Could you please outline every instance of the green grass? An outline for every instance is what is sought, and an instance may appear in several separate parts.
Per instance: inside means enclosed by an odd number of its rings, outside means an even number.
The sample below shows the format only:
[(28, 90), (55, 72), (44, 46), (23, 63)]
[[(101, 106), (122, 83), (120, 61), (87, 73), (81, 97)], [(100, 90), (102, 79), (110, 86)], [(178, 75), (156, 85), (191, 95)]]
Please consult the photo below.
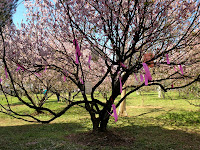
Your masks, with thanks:
[(169, 119), (169, 122), (167, 123), (178, 126), (185, 125), (183, 126), (188, 126), (196, 124), (200, 124), (200, 111), (196, 112), (191, 111), (191, 112), (186, 111), (182, 111), (177, 113), (174, 112), (170, 112), (166, 114), (162, 115), (156, 118), (161, 119), (163, 119), (168, 121)]
[[(112, 131), (116, 131), (125, 135), (135, 138), (134, 142), (127, 147), (123, 147), (119, 146), (115, 147), (111, 147), (108, 145), (103, 147), (93, 146), (94, 147), (80, 145), (69, 141), (66, 137), (72, 134), (77, 134), (92, 130), (92, 125), (88, 113), (83, 109), (79, 107), (75, 107), (71, 109), (58, 119), (49, 124), (37, 124), (29, 123), (9, 117), (3, 114), (0, 114), (0, 150), (10, 150), (14, 149), (21, 150), (37, 150), (46, 149), (50, 150), (59, 149), (68, 149), (73, 150), (78, 149), (118, 149), (157, 150), (200, 150), (200, 113), (199, 108), (191, 105), (183, 99), (178, 99), (178, 93), (172, 92), (167, 94), (166, 99), (157, 98), (157, 93), (149, 92), (139, 96), (134, 93), (127, 98), (127, 107), (128, 117), (119, 117), (119, 121), (115, 123), (113, 117), (109, 120), (108, 129)], [(54, 109), (62, 109), (66, 104), (57, 102), (55, 97), (51, 97), (45, 106)], [(15, 104), (14, 109), (20, 112), (25, 111), (25, 113), (32, 113), (33, 111), (21, 105), (16, 99), (11, 99)], [(47, 113), (39, 116), (44, 119), (48, 118)], [(5, 100), (0, 102), (5, 104)]]

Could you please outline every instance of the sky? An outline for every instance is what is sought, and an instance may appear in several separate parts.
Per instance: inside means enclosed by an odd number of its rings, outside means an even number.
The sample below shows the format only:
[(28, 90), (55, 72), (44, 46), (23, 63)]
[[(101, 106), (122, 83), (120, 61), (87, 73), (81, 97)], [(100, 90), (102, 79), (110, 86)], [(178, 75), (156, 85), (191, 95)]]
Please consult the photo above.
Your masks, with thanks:
[(19, 2), (19, 4), (16, 10), (15, 14), (13, 14), (13, 21), (16, 26), (19, 27), (19, 24), (20, 26), (22, 19), (23, 21), (24, 22), (25, 22), (25, 18), (24, 14), (26, 13), (26, 9), (23, 4), (22, 1), (24, 0), (19, 0), (18, 4)]
[[(15, 25), (16, 25), (19, 29), (22, 19), (25, 24), (26, 21), (25, 17), (26, 9), (27, 8), (25, 8), (23, 3), (21, 3), (25, 0), (19, 0), (17, 8), (15, 14), (13, 14), (13, 21)], [(53, 2), (55, 0), (49, 0)]]

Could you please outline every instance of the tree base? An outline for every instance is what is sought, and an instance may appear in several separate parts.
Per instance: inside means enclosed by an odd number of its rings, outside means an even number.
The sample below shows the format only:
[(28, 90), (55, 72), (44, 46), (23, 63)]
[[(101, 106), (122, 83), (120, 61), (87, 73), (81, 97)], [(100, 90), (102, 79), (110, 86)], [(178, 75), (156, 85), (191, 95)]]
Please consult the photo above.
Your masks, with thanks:
[(127, 117), (128, 115), (129, 114), (125, 111), (121, 112), (119, 112), (118, 116), (123, 117)]
[(68, 136), (67, 137), (68, 140), (74, 143), (86, 146), (95, 147), (105, 147), (103, 146), (115, 147), (120, 146), (127, 147), (134, 143), (134, 138), (132, 137), (127, 136), (126, 134), (119, 131), (103, 131), (105, 132), (98, 131), (94, 130), (96, 131), (89, 131), (89, 132), (73, 134)]
[(43, 114), (45, 114), (45, 112), (41, 111), (35, 111), (35, 112), (31, 114), (31, 115), (35, 116)]

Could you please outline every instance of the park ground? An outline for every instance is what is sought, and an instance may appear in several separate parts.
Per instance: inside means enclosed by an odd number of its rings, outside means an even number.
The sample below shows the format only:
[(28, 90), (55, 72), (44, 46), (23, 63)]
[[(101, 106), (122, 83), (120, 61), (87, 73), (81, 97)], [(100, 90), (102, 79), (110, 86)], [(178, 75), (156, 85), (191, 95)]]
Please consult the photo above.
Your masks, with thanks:
[[(150, 92), (139, 95), (135, 93), (131, 94), (127, 99), (127, 109), (128, 117), (120, 117), (116, 123), (115, 122), (113, 116), (110, 120), (108, 126), (108, 132), (95, 134), (91, 132), (92, 126), (88, 113), (83, 109), (79, 107), (75, 107), (71, 109), (62, 116), (49, 124), (42, 124), (30, 123), (15, 119), (4, 114), (0, 114), (0, 150), (56, 150), (54, 149), (63, 150), (79, 150), (84, 149), (88, 150), (92, 149), (113, 150), (133, 149), (138, 150), (200, 150), (200, 108), (189, 104), (186, 100), (179, 97), (177, 92), (168, 92), (165, 99), (159, 98), (157, 92)], [(54, 109), (61, 109), (66, 105), (64, 102), (60, 103), (57, 102), (56, 97), (52, 97), (44, 104)], [(29, 111), (29, 110), (14, 99), (13, 109), (25, 113)], [(43, 114), (38, 117), (45, 119), (49, 117), (48, 114)], [(197, 104), (200, 100), (194, 99), (189, 101)]]

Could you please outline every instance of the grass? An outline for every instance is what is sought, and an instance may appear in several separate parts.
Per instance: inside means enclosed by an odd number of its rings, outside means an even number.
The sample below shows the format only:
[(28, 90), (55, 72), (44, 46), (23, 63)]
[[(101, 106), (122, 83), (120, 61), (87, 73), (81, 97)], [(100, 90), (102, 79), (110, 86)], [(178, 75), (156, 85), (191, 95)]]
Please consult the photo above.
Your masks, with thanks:
[(198, 112), (194, 112), (192, 111), (190, 112), (186, 111), (182, 111), (178, 113), (171, 112), (164, 115), (159, 116), (158, 119), (170, 120), (170, 122), (169, 123), (173, 125), (179, 126), (183, 125), (186, 126), (186, 125), (188, 126), (196, 124), (199, 124), (200, 122), (200, 114), (199, 110)]
[[(133, 142), (126, 146), (121, 145), (117, 146), (103, 145), (105, 146), (80, 144), (69, 140), (68, 137), (73, 134), (80, 135), (91, 130), (92, 126), (89, 116), (84, 109), (77, 107), (71, 109), (58, 119), (49, 124), (37, 124), (29, 123), (9, 117), (3, 114), (0, 114), (0, 150), (10, 150), (14, 149), (21, 150), (41, 150), (68, 149), (73, 150), (78, 149), (106, 149), (104, 150), (118, 149), (157, 150), (200, 150), (200, 113), (199, 108), (191, 105), (183, 99), (178, 99), (178, 93), (174, 92), (168, 93), (165, 100), (157, 97), (157, 93), (149, 92), (142, 95), (136, 95), (136, 93), (131, 94), (127, 99), (127, 107), (128, 117), (119, 117), (119, 121), (115, 123), (113, 117), (109, 120), (108, 129), (114, 132), (120, 133), (125, 136), (134, 138)], [(55, 97), (51, 97), (45, 105), (55, 110), (63, 108), (66, 104), (64, 103), (57, 103)], [(21, 105), (15, 98), (11, 100), (16, 104), (12, 107), (18, 111), (25, 111), (25, 113), (33, 113), (27, 108)], [(42, 114), (40, 118), (48, 118), (48, 114)], [(172, 101), (170, 97), (174, 99)], [(85, 138), (91, 138), (90, 136)], [(4, 103), (5, 100), (1, 102)]]

